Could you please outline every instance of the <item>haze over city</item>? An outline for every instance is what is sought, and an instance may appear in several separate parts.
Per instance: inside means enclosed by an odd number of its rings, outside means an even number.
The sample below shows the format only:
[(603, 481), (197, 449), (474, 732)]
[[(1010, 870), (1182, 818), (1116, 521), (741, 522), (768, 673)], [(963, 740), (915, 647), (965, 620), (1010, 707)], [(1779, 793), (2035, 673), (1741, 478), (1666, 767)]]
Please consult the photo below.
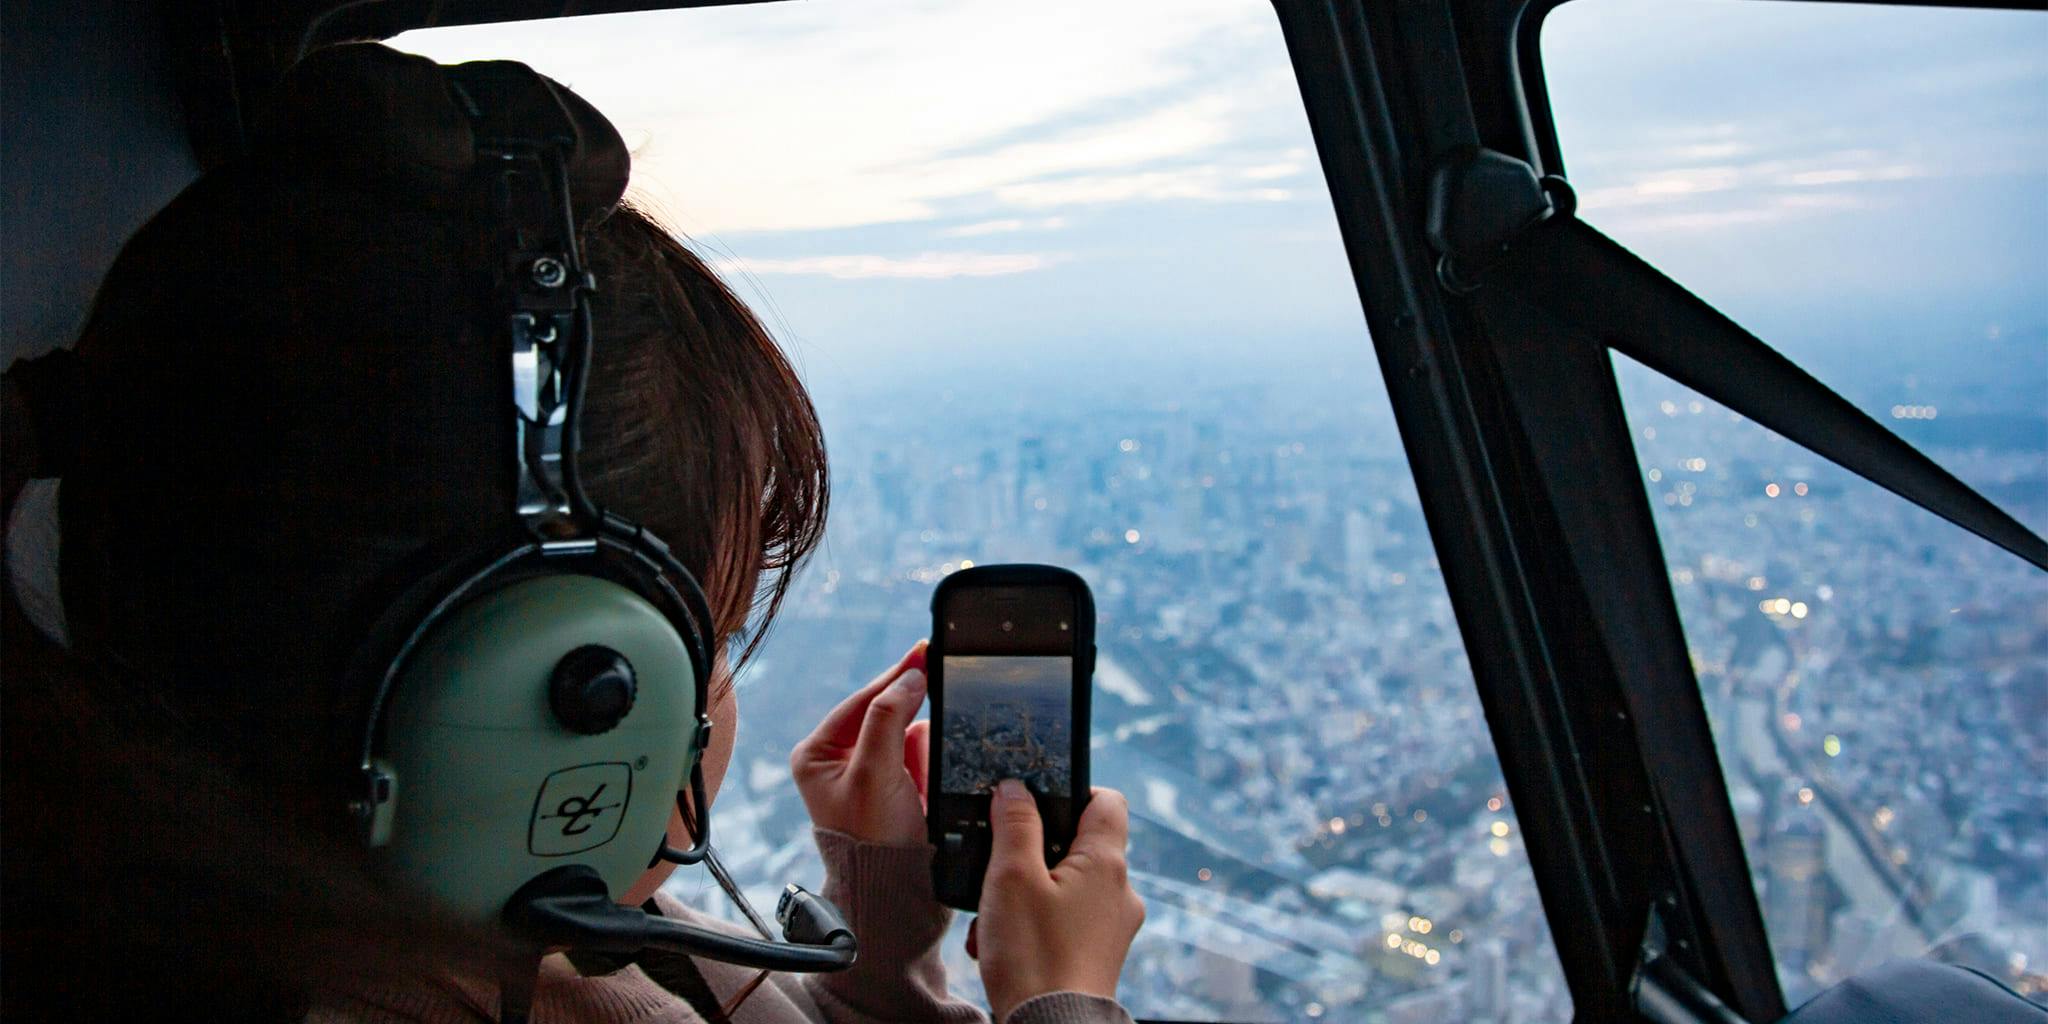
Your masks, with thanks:
[[(833, 702), (926, 633), (931, 584), (964, 564), (1030, 559), (1074, 567), (1095, 589), (1101, 650), (1093, 723), (1093, 779), (1133, 799), (1132, 873), (1150, 908), (1121, 993), (1136, 1014), (1178, 1019), (1567, 1021), (1572, 1011), (1544, 917), (1391, 413), (1277, 24), (1258, 0), (1008, 4), (897, 1), (743, 6), (412, 33), (395, 43), (442, 60), (515, 57), (572, 85), (617, 121), (636, 150), (634, 193), (718, 264), (797, 357), (823, 412), (835, 473), (831, 531), (741, 687), (740, 756), (717, 804), (721, 851), (756, 898), (819, 869), (783, 754)], [(1565, 161), (1585, 218), (1715, 304), (2039, 531), (2048, 527), (2048, 19), (2032, 13), (1719, 2), (1575, 0), (1548, 16), (1542, 50)], [(1616, 359), (1621, 393), (1783, 985), (1792, 1003), (1887, 957), (1931, 955), (1983, 969), (2039, 1002), (2048, 995), (2048, 576), (1642, 367)], [(978, 991), (956, 935), (947, 954), (954, 984)], [(684, 894), (716, 907), (715, 891), (685, 875)]]

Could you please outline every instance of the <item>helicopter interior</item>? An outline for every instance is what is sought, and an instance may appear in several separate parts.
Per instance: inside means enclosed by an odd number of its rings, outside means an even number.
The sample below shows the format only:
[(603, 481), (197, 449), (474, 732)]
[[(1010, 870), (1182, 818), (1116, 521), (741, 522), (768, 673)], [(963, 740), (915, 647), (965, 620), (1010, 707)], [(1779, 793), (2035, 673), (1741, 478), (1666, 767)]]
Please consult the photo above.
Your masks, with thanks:
[[(2034, 320), (1991, 330), (2020, 399), (2011, 441), (1943, 441), (1972, 422), (1930, 399), (1841, 385), (1601, 227), (1616, 195), (1579, 178), (1563, 52), (1547, 32), (1591, 0), (1248, 0), (1293, 134), (1265, 140), (1291, 164), (1247, 162), (1222, 183), (1133, 177), (1095, 184), (1199, 202), (1229, 193), (1252, 228), (1300, 200), (1333, 323), (1303, 369), (1301, 399), (1384, 418), (1383, 451), (1342, 457), (1356, 489), (1386, 484), (1392, 507), (1340, 496), (1264, 506), (1223, 495), (1217, 479), (1277, 494), (1292, 474), (1325, 472), (1287, 394), (1204, 414), (1196, 371), (1162, 371), (1162, 407), (1197, 406), (1194, 418), (1116, 428), (1071, 484), (1106, 508), (1158, 486), (1161, 510), (1091, 531), (1046, 521), (1042, 552), (1086, 552), (1091, 564), (1154, 556), (1160, 580), (1184, 573), (1227, 591), (1226, 547), (1287, 565), (1273, 608), (1247, 612), (1242, 599), (1150, 619), (1123, 611), (1158, 596), (1135, 577), (1104, 600), (1104, 650), (1119, 660), (1114, 721), (1097, 712), (1097, 743), (1133, 742), (1129, 764), (1098, 752), (1099, 780), (1129, 788), (1140, 830), (1176, 852), (1151, 864), (1158, 956), (1132, 960), (1162, 994), (1131, 1004), (1142, 1020), (1273, 1020), (2047, 1021), (2048, 802), (2048, 731), (2048, 361), (2048, 270), (1998, 265)], [(528, 31), (519, 58), (577, 85), (545, 62), (572, 26), (635, 23), (634, 35), (678, 32), (669, 61), (690, 62), (689, 18), (725, 18), (748, 61), (829, 52), (834, 40), (737, 20), (797, 5), (639, 0), (285, 0), (269, 4), (8, 0), (4, 10), (6, 343), (9, 362), (67, 346), (121, 244), (188, 183), (234, 155), (293, 63), (321, 44), (372, 39), (452, 62)], [(1847, 656), (1798, 640), (1849, 585), (1763, 556), (1744, 563), (1684, 541), (1682, 515), (1720, 500), (1735, 522), (1785, 511), (1787, 536), (1814, 536), (1810, 497), (1854, 492), (1955, 539), (1897, 549), (1944, 572), (2018, 581), (1975, 608), (1989, 653), (1933, 654), (1978, 672), (1984, 726), (2013, 733), (1994, 750), (2023, 791), (1976, 842), (2020, 881), (1959, 854), (1939, 873), (1902, 839), (1909, 796), (1878, 801), (1833, 764), (1861, 743), (1840, 699), (1810, 695)], [(1221, 634), (1344, 604), (1331, 636), (1373, 630), (1361, 593), (1403, 589), (1431, 607), (1445, 659), (1433, 669), (1327, 657), (1332, 699), (1301, 706), (1302, 765), (1195, 747), (1205, 725), (1165, 717), (1160, 707), (1270, 685), (1253, 657), (1194, 681), (1171, 665)], [(989, 239), (1067, 227), (1087, 200), (1066, 177), (1035, 185), (997, 173), (1015, 209), (977, 212), (946, 229), (961, 251), (862, 261), (826, 249), (723, 256), (805, 334), (864, 317), (919, 316), (914, 289), (845, 296), (879, 281), (1005, 281), (1043, 266), (1086, 277), (1086, 259), (1007, 253)], [(928, 499), (883, 442), (852, 444), (850, 517), (956, 516), (1033, 537), (1034, 512), (1061, 512), (1061, 420), (973, 425), (993, 455), (950, 449)], [(1340, 791), (1351, 777), (1318, 765), (1317, 745), (1371, 747), (1400, 702), (1427, 700), (1472, 732), (1475, 760), (1436, 763), (1410, 788), (1359, 791), (1350, 804), (1256, 795), (1189, 810), (1219, 778), (1259, 795), (1284, 775)], [(819, 617), (866, 592), (900, 594), (993, 552), (944, 549), (918, 522), (901, 538), (847, 536), (816, 596)], [(1732, 23), (1777, 9), (1998, 19), (2017, 37), (2033, 132), (2048, 134), (2040, 103), (2048, 17), (2027, 2), (1919, 6), (1759, 0), (1718, 5)], [(1066, 321), (983, 291), (956, 301), (951, 329), (1017, 347)], [(731, 250), (797, 212), (702, 213), (686, 193), (666, 197), (696, 240)], [(1171, 327), (1208, 352), (1198, 325), (1232, 316), (1227, 296), (1261, 256), (1227, 259)], [(1421, 844), (1471, 818), (1467, 860), (1374, 861), (1381, 837), (1408, 827)], [(1271, 854), (1250, 850), (1254, 805), (1309, 821)], [(1755, 434), (1742, 453), (1684, 447), (1707, 418)], [(714, 78), (703, 82), (686, 116), (718, 120), (743, 104)], [(721, 129), (702, 150), (748, 174), (746, 133)], [(1138, 34), (1171, 30), (1170, 5), (1098, 20)], [(958, 162), (1035, 159), (1022, 128)], [(1704, 643), (1693, 604), (1740, 613), (1723, 646)], [(1972, 897), (2001, 923), (1972, 939), (1947, 908)], [(960, 420), (1000, 361), (945, 386)], [(922, 552), (887, 581), (859, 578), (856, 559), (891, 560), (907, 545)], [(1495, 883), (1526, 894), (1432, 905), (1433, 893)], [(2037, 190), (2010, 214), (2019, 233), (2048, 236)], [(1020, 418), (1062, 366), (1021, 369)], [(830, 299), (783, 294), (779, 272), (821, 279)], [(958, 322), (977, 307), (1018, 323), (997, 331)], [(1997, 472), (1958, 469), (1952, 448), (1999, 462)], [(1075, 351), (1105, 343), (1113, 318), (1077, 335)], [(1831, 558), (1891, 558), (1850, 538)], [(812, 220), (821, 233), (854, 224), (827, 208)], [(1844, 951), (1857, 931), (1907, 936)], [(802, 164), (803, 126), (776, 158)], [(1145, 85), (1171, 102), (1180, 81), (1169, 74)], [(1258, 540), (1225, 542), (1233, 516)], [(1823, 909), (1777, 911), (1795, 892)], [(1067, 26), (1083, 37), (1098, 13), (1081, 11)], [(1223, 724), (1262, 721), (1255, 701)], [(758, 692), (775, 686), (771, 642)], [(1188, 30), (1189, 48), (1229, 36)], [(1093, 140), (1121, 146), (1114, 121)]]

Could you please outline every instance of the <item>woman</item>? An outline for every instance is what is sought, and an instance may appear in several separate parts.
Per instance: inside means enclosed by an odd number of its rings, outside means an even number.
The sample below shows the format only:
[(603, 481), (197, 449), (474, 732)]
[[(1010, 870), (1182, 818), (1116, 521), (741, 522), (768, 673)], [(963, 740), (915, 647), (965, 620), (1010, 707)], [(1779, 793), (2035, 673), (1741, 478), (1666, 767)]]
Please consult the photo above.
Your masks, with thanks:
[[(6, 758), (6, 984), (9, 1015), (45, 1009), (92, 1017), (442, 1021), (490, 1019), (503, 938), (447, 920), (377, 883), (335, 800), (366, 696), (337, 685), (338, 671), (393, 588), (450, 541), (495, 529), (509, 506), (510, 439), (500, 416), (505, 360), (488, 286), (495, 243), (436, 164), (441, 127), (413, 101), (445, 86), (434, 64), (380, 47), (354, 45), (314, 55), (292, 77), (277, 115), (246, 157), (199, 180), (131, 240), (105, 282), (70, 366), (8, 375), (8, 467), (40, 455), (45, 476), (61, 471), (61, 552), (10, 563)], [(584, 221), (582, 247), (600, 286), (582, 465), (591, 494), (660, 535), (705, 587), (723, 652), (758, 620), (733, 662), (745, 661), (822, 529), (827, 483), (820, 425), (794, 372), (760, 324), (694, 255), (633, 208)], [(732, 1011), (732, 1021), (982, 1020), (980, 1011), (946, 996), (937, 947), (950, 914), (932, 896), (923, 820), (922, 646), (834, 708), (791, 758), (828, 869), (825, 890), (860, 935), (861, 960), (841, 975), (770, 978)], [(1120, 794), (1099, 790), (1068, 858), (1049, 872), (1039, 858), (1036, 807), (1012, 786), (995, 803), (996, 849), (971, 942), (998, 1022), (1128, 1021), (1113, 999), (1116, 977), (1144, 912), (1124, 875), (1125, 809)], [(718, 1020), (756, 972), (674, 955), (625, 964), (555, 955), (545, 959), (533, 999), (535, 1021)], [(39, 631), (69, 641), (68, 655), (34, 635), (11, 597), (38, 565), (61, 560), (62, 618)], [(731, 757), (737, 714), (727, 657), (718, 657), (705, 780), (713, 796)], [(669, 867), (651, 868), (620, 900), (692, 917), (658, 890)]]

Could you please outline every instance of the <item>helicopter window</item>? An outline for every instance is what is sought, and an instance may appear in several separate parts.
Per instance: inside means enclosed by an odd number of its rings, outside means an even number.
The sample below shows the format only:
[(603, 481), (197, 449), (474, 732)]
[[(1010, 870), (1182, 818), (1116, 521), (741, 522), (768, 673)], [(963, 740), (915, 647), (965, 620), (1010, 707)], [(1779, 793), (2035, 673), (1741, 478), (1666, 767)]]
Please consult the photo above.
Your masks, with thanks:
[[(595, 17), (412, 33), (393, 42), (444, 61), (510, 56), (567, 82), (615, 119), (636, 151), (634, 192), (717, 262), (802, 363), (824, 419), (836, 469), (831, 533), (740, 683), (741, 752), (719, 795), (716, 836), (728, 863), (755, 895), (818, 869), (784, 754), (848, 688), (928, 631), (931, 585), (968, 562), (1047, 561), (1076, 567), (1096, 592), (1101, 652), (1093, 718), (1095, 779), (1132, 797), (1132, 873), (1150, 908), (1120, 994), (1137, 1014), (1186, 1020), (1568, 1019), (1573, 1012), (1367, 333), (1273, 9), (1262, 2), (1110, 4), (1068, 0), (1027, 5), (885, 3), (782, 5)], [(956, 936), (947, 945), (953, 983), (973, 995), (979, 981)], [(679, 894), (723, 910), (688, 872)]]
[[(2048, 245), (2040, 234), (2039, 197), (2048, 185), (2048, 20), (2037, 13), (1824, 5), (1578, 0), (1551, 13), (1544, 28), (1544, 66), (1563, 153), (1586, 220), (1685, 284), (2036, 531), (2048, 528)], [(1787, 1002), (1793, 1003), (1889, 957), (1925, 955), (1982, 969), (2038, 1003), (2048, 1000), (2048, 885), (2039, 873), (2048, 838), (2048, 575), (1645, 367), (1616, 355), (1618, 383)]]

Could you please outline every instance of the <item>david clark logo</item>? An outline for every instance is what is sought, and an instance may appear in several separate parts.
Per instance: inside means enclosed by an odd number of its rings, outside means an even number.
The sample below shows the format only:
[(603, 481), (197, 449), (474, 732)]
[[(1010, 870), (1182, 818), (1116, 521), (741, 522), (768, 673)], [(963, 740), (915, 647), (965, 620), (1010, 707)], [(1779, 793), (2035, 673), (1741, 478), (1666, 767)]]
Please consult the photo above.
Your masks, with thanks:
[(529, 853), (538, 856), (559, 856), (583, 852), (606, 844), (616, 836), (630, 798), (632, 768), (625, 762), (601, 762), (561, 769), (549, 774), (538, 791), (529, 828)]

